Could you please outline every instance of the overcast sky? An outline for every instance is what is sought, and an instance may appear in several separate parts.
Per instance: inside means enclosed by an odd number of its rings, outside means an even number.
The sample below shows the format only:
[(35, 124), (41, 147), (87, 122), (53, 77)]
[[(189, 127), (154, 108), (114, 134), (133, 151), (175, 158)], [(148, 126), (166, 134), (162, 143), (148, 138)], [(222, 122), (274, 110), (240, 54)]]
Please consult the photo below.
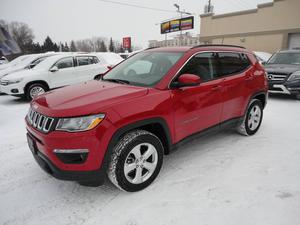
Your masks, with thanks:
[[(148, 40), (157, 39), (164, 39), (164, 35), (160, 35), (160, 27), (156, 24), (164, 20), (178, 16), (175, 12), (176, 9), (173, 5), (175, 2), (188, 12), (195, 13), (195, 29), (190, 32), (197, 34), (200, 32), (200, 20), (198, 15), (203, 13), (205, 4), (209, 1), (207, 0), (114, 0), (121, 2), (134, 4), (174, 11), (174, 12), (164, 12), (148, 10), (113, 4), (96, 0), (0, 0), (0, 18), (9, 21), (18, 21), (27, 23), (33, 29), (36, 41), (42, 42), (48, 34), (56, 42), (62, 41), (62, 42), (99, 36), (111, 38), (121, 41), (123, 36), (131, 36), (134, 45), (147, 47)], [(270, 0), (211, 0), (216, 14), (255, 8), (257, 4), (272, 1)]]

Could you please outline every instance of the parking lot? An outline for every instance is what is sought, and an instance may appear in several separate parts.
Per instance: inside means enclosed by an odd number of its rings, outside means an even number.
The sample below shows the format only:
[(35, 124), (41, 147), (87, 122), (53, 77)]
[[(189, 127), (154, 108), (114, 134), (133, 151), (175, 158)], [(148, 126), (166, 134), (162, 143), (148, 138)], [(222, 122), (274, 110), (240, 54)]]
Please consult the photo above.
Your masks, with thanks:
[(300, 134), (300, 105), (298, 100), (282, 97), (271, 97), (264, 113), (264, 120), (261, 128), (257, 134), (251, 137), (244, 137), (230, 131), (200, 138), (182, 147), (165, 158), (163, 168), (158, 178), (149, 188), (137, 193), (126, 193), (117, 189), (107, 181), (104, 186), (94, 188), (81, 186), (77, 183), (56, 180), (42, 171), (35, 162), (27, 146), (25, 134), (24, 118), (29, 107), (29, 103), (10, 96), (0, 95), (0, 102), (0, 170), (0, 224), (28, 225), (43, 224), (124, 224), (128, 225), (147, 224), (202, 224), (217, 225), (232, 224), (241, 225), (266, 224), (271, 225), (298, 224), (300, 220)]

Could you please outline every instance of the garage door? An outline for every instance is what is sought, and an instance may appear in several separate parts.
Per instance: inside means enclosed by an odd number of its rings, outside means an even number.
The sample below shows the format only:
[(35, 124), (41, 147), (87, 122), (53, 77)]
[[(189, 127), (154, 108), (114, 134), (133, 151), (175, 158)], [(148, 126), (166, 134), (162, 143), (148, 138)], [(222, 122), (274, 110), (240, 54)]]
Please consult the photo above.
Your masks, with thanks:
[(289, 49), (293, 49), (298, 48), (300, 49), (300, 33), (296, 33), (298, 34), (290, 34), (289, 37)]

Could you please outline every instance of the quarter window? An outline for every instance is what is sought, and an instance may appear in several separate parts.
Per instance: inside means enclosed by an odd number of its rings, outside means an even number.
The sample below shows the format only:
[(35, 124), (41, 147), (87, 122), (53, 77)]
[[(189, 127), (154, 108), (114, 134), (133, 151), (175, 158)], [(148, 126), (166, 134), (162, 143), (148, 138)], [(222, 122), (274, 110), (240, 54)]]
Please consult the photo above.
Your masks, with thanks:
[(69, 68), (74, 66), (73, 58), (71, 57), (67, 57), (69, 58), (64, 58), (58, 61), (54, 66), (57, 66), (58, 69), (62, 69)]
[(83, 66), (93, 64), (99, 63), (99, 59), (98, 61), (97, 57), (89, 56), (80, 56), (75, 58), (77, 58), (77, 65), (79, 66)]

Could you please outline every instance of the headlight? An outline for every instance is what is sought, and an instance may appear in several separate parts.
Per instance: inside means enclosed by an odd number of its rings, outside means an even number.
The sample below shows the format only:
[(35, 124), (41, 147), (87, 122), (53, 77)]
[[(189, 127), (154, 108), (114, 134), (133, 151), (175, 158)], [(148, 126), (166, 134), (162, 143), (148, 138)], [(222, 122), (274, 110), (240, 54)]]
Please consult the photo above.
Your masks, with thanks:
[(15, 84), (20, 82), (24, 79), (22, 78), (18, 79), (6, 80), (2, 79), (1, 82), (2, 83), (4, 83), (6, 85)]
[(80, 117), (68, 118), (63, 118), (59, 119), (58, 123), (56, 127), (56, 131), (57, 130), (72, 132), (85, 131), (90, 130), (97, 126), (97, 125), (101, 123), (105, 116), (104, 114), (100, 114), (96, 115)]
[(298, 71), (294, 73), (289, 77), (288, 81), (300, 80), (300, 71)]

